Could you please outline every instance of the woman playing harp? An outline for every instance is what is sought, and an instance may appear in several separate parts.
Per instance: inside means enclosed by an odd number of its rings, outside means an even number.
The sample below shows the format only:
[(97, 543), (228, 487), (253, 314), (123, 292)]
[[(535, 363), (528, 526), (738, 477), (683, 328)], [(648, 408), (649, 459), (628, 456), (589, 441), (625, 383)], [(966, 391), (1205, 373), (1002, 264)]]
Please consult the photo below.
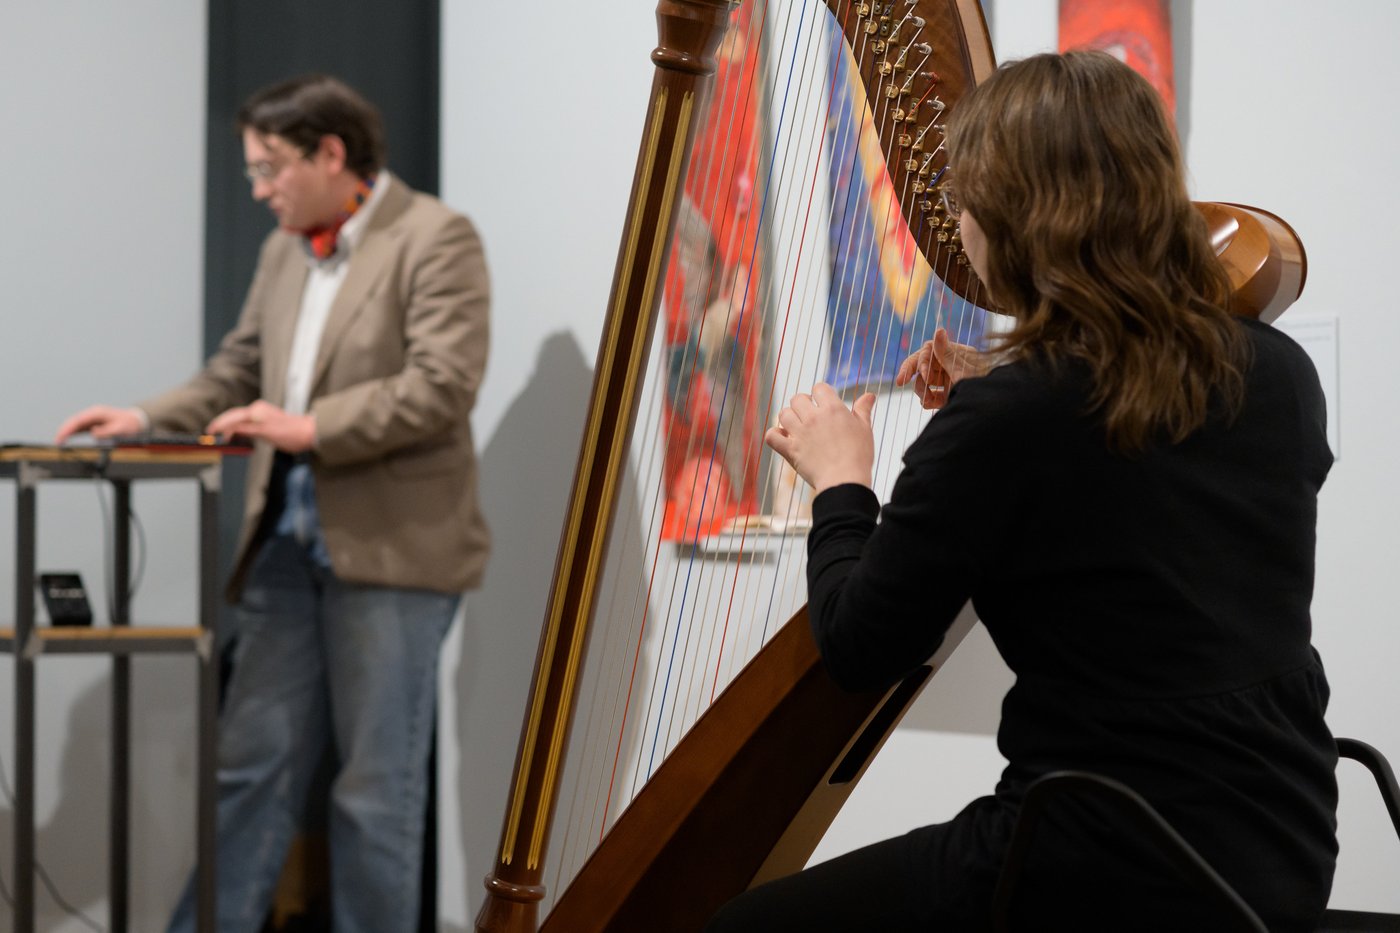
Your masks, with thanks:
[[(928, 657), (969, 597), (1018, 681), (1005, 699), (998, 742), (1009, 763), (993, 795), (975, 800), (951, 822), (913, 831), (749, 891), (720, 911), (710, 930), (979, 930), (990, 924), (993, 892), (1024, 791), (1040, 775), (1063, 769), (1091, 771), (1123, 782), (1146, 798), (1274, 930), (1311, 930), (1327, 903), (1335, 857), (1335, 746), (1323, 718), (1329, 687), (1309, 636), (1317, 493), (1331, 465), (1318, 378), (1300, 347), (1263, 324), (1229, 315), (1229, 280), (1187, 195), (1176, 139), (1154, 90), (1130, 69), (1101, 52), (1038, 56), (1004, 67), (963, 100), (949, 127), (950, 211), (959, 216), (964, 248), (992, 301), (1014, 320), (985, 375), (960, 377), (942, 341), (910, 360), (902, 374), (939, 412), (909, 449), (889, 502), (881, 509), (871, 488), (871, 395), (848, 407), (824, 384), (793, 398), (766, 439), (816, 490), (808, 563), (809, 611), (824, 662), (839, 683), (861, 689), (890, 684)], [(1084, 804), (1042, 826), (1015, 903), (1039, 924), (1066, 929), (1216, 929), (1149, 849), (1134, 845), (1110, 814)]]

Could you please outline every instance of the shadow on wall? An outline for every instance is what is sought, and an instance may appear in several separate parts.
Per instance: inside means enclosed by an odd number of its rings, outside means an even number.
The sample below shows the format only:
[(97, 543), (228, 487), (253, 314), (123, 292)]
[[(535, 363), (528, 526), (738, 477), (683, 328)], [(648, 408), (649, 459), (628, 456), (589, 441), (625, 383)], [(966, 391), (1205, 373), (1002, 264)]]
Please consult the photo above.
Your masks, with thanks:
[(481, 457), (481, 498), (494, 542), (484, 586), (466, 599), (462, 646), (453, 693), (456, 702), (460, 771), (455, 781), (461, 805), (460, 831), (465, 859), (469, 917), (475, 917), (485, 896), (481, 881), (494, 867), (524, 712), (556, 558), (556, 549), (576, 464), (592, 373), (574, 338), (561, 332), (545, 339), (524, 391), (510, 405)]
[[(63, 731), (64, 743), (56, 788), (36, 788), (37, 796), (35, 838), (37, 859), (65, 901), (91, 918), (105, 924), (108, 795), (105, 781), (89, 782), (93, 776), (107, 774), (111, 758), (110, 725), (110, 678), (94, 682), (72, 701)], [(0, 839), (5, 843), (6, 889), (11, 894), (13, 844), (15, 827), (12, 797), (16, 778), (13, 751), (4, 758), (5, 796), (0, 813)], [(59, 922), (60, 912), (38, 875), (35, 884), (35, 917), (45, 926)], [(36, 728), (38, 743), (57, 732)], [(51, 793), (56, 797), (50, 810), (42, 803)], [(36, 758), (43, 754), (42, 748), (36, 748)], [(44, 718), (40, 709), (35, 722)]]
[[(195, 803), (194, 798), (195, 730), (192, 700), (196, 683), (192, 663), (184, 659), (134, 659), (132, 682), (131, 797), (129, 807), (130, 922), (133, 929), (162, 929), (177, 893), (193, 863)], [(58, 787), (37, 787), (36, 856), (59, 898), (104, 930), (108, 924), (109, 782), (111, 759), (111, 677), (102, 677), (89, 683), (67, 706), (67, 718), (60, 728), (47, 726), (43, 709), (37, 711), (38, 759), (45, 759), (44, 743), (59, 735), (63, 744), (57, 771)], [(7, 893), (12, 893), (14, 814), (10, 798), (15, 780), (13, 750), (4, 756), (5, 799), (0, 801), (0, 841)], [(36, 920), (40, 929), (89, 927), (56, 902), (42, 875), (35, 875)], [(71, 658), (46, 659), (39, 677), (65, 676), (64, 666), (83, 662)], [(8, 930), (9, 905), (5, 903), (0, 929)]]

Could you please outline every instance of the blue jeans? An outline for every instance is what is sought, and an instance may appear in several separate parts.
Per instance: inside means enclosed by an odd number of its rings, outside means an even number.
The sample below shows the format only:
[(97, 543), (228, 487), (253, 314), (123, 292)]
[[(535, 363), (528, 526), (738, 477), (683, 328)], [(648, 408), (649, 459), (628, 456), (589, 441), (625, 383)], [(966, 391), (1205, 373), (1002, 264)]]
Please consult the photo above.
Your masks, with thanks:
[[(328, 818), (333, 929), (339, 933), (406, 933), (417, 930), (429, 755), (433, 737), (440, 646), (458, 606), (461, 595), (349, 584), (332, 573), (320, 531), (308, 466), (293, 467), (287, 481), (287, 501), (273, 536), (263, 545), (252, 567), (239, 609), (233, 671), (220, 717), (217, 823), (217, 929), (222, 933), (257, 933), (266, 918), (284, 860), (306, 804), (310, 783), (328, 746), (333, 750), (335, 766)], [(170, 933), (192, 933), (194, 926), (193, 878), (171, 918)]]

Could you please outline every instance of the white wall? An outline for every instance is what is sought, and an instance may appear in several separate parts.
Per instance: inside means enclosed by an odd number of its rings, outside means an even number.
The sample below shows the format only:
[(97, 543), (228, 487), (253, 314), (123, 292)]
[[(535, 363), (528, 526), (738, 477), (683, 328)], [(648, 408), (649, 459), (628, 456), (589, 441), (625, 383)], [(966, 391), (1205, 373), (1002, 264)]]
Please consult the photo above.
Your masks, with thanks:
[[(1393, 570), (1400, 560), (1400, 503), (1393, 482), (1400, 469), (1400, 436), (1395, 429), (1392, 347), (1400, 346), (1400, 328), (1385, 274), (1400, 236), (1377, 212), (1400, 203), (1400, 180), (1395, 171), (1400, 145), (1395, 123), (1385, 116), (1400, 92), (1400, 70), (1389, 39), (1400, 25), (1400, 7), (1385, 0), (1358, 0), (1331, 7), (1329, 17), (1303, 1), (1196, 3), (1189, 154), (1199, 197), (1265, 205), (1293, 223), (1309, 252), (1307, 290), (1286, 317), (1336, 315), (1340, 321), (1338, 426), (1341, 451), (1320, 500), (1317, 586), (1314, 601), (1315, 642), (1327, 666), (1333, 693), (1329, 719), (1335, 733), (1368, 741), (1400, 760), (1400, 684), (1391, 662), (1400, 656), (1400, 632), (1395, 625)], [(1400, 910), (1400, 850), (1365, 773), (1353, 762), (1341, 767), (1340, 864), (1333, 900), (1340, 905)]]
[[(466, 624), (453, 633), (444, 664), (440, 827), (443, 930), (468, 929), (492, 861), (529, 677), (651, 78), (653, 0), (594, 5), (538, 0), (526, 26), (514, 5), (444, 2), (444, 196), (476, 219), (486, 239), (495, 287), (493, 358), (476, 419), (497, 553), (485, 588), (467, 599)], [(8, 222), (0, 230), (0, 279), (9, 289), (0, 352), (3, 439), (47, 438), (62, 415), (92, 401), (128, 402), (186, 375), (200, 359), (205, 47), (203, 6), (167, 0), (15, 2), (0, 7), (0, 117), (7, 146), (0, 164)], [(1400, 471), (1388, 357), (1400, 338), (1382, 273), (1400, 240), (1382, 211), (1397, 202), (1397, 133), (1386, 115), (1400, 88), (1400, 68), (1386, 42), (1400, 30), (1400, 8), (1385, 0), (1352, 0), (1329, 18), (1301, 0), (1194, 3), (1186, 98), (1189, 156), (1198, 197), (1254, 202), (1288, 217), (1306, 241), (1311, 262), (1307, 293), (1288, 316), (1338, 315), (1342, 456), (1322, 497), (1315, 635), (1332, 679), (1334, 731), (1370, 740), (1400, 762), (1400, 683), (1385, 666), (1400, 654), (1388, 575), (1400, 561), (1400, 507), (1387, 482)], [(985, 640), (969, 640), (880, 758), (822, 850), (828, 853), (948, 815), (992, 783), (1001, 765), (991, 735), (1006, 673)], [(38, 790), (40, 857), (66, 900), (104, 921), (108, 674), (98, 660), (41, 661)], [(133, 929), (159, 929), (192, 853), (193, 674), (180, 658), (138, 661)], [(136, 493), (150, 553), (136, 608), (143, 618), (184, 624), (193, 611), (193, 491), (165, 485)], [(1346, 907), (1400, 910), (1400, 854), (1367, 783), (1343, 766), (1342, 853), (1335, 902)], [(41, 491), (41, 567), (82, 570), (91, 590), (101, 592), (101, 509), (91, 486)], [(995, 43), (1006, 58), (1053, 45), (1054, 0), (997, 0)], [(12, 566), (13, 499), (0, 490), (0, 570)], [(64, 915), (40, 889), (41, 929), (87, 929)], [(0, 758), (13, 782), (12, 716), (0, 716)], [(11, 808), (0, 799), (0, 866), (10, 865)], [(0, 607), (13, 605), (12, 574), (0, 572)], [(12, 691), (11, 662), (0, 658), (0, 698)]]
[[(569, 480), (589, 374), (615, 258), (651, 72), (647, 56), (655, 42), (651, 0), (591, 7), (585, 16), (567, 0), (540, 0), (531, 19), (554, 26), (521, 33), (515, 9), (448, 0), (444, 22), (444, 187), (446, 198), (478, 219), (488, 243), (496, 289), (492, 369), (481, 399), (478, 423), (488, 453), (482, 483), (497, 494), (489, 507), (502, 545), (484, 590), (471, 599), (446, 697), (457, 747), (443, 755), (443, 781), (460, 795), (445, 799), (442, 862), (444, 929), (465, 928), (481, 902), (479, 880), (490, 868), (533, 647), (565, 497), (553, 484)], [(1377, 271), (1400, 240), (1377, 208), (1396, 203), (1396, 132), (1386, 115), (1400, 87), (1400, 66), (1385, 44), (1400, 28), (1400, 8), (1384, 0), (1355, 0), (1325, 17), (1301, 0), (1238, 0), (1190, 4), (1191, 42), (1177, 76), (1189, 117), (1188, 153), (1198, 198), (1253, 202), (1289, 218), (1307, 243), (1311, 262), (1307, 293), (1289, 315), (1339, 314), (1343, 457), (1332, 474), (1321, 503), (1316, 633), (1334, 688), (1331, 722), (1336, 733), (1366, 738), (1400, 760), (1400, 682), (1382, 666), (1400, 654), (1385, 571), (1400, 562), (1396, 499), (1384, 483), (1400, 469), (1400, 447), (1391, 428), (1388, 349), (1400, 344), (1400, 325)], [(1007, 672), (984, 637), (967, 642), (874, 766), (818, 854), (832, 854), (950, 814), (991, 786), (1002, 764), (991, 736)], [(1343, 765), (1342, 846), (1334, 903), (1356, 909), (1400, 910), (1400, 852), (1371, 787)], [(994, 38), (1001, 58), (1016, 57), (1055, 45), (1055, 0), (996, 0)], [(488, 744), (505, 736), (508, 752)]]
[[(62, 417), (92, 402), (128, 403), (191, 373), (200, 361), (205, 141), (205, 5), (178, 0), (126, 0), (118, 5), (84, 0), (8, 0), (0, 9), (0, 190), (6, 220), (0, 226), (0, 278), (5, 290), (0, 358), (1, 440), (50, 439)], [(39, 858), (63, 898), (106, 926), (109, 664), (92, 658), (44, 658), (38, 663), (37, 833)], [(193, 853), (193, 666), (186, 658), (136, 660), (132, 817), (132, 929), (153, 930), (161, 927)], [(138, 486), (132, 500), (147, 541), (146, 573), (132, 605), (138, 621), (188, 625), (194, 614), (195, 495), (193, 483)], [(40, 487), (39, 568), (80, 570), (103, 622), (102, 511), (96, 485)], [(0, 625), (13, 620), (13, 482), (0, 487)], [(13, 662), (0, 660), (0, 760), (13, 787)], [(90, 929), (61, 911), (41, 884), (36, 894), (40, 930)], [(13, 891), (12, 806), (0, 798), (0, 861), (8, 890)]]
[(481, 230), (493, 274), (492, 356), (474, 420), (481, 446), (483, 503), (493, 530), (493, 558), (484, 588), (466, 599), (465, 622), (445, 647), (447, 671), (441, 723), (441, 782), (441, 797), (440, 898), (444, 930), (469, 929), (482, 900), (481, 880), (493, 867), (526, 696), (597, 349), (653, 68), (648, 57), (656, 38), (652, 11), (644, 3), (550, 4), (530, 10), (530, 21), (553, 28), (526, 27), (514, 6), (446, 0), (443, 18), (443, 196), (471, 215)]

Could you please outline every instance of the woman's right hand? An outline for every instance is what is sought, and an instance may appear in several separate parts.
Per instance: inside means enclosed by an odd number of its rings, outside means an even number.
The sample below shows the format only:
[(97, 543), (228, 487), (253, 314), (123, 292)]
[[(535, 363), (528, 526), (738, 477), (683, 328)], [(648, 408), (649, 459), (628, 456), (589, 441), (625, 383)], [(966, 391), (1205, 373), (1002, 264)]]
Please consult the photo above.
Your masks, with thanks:
[(952, 386), (964, 377), (983, 375), (991, 368), (987, 354), (971, 346), (951, 341), (945, 328), (939, 327), (932, 338), (902, 363), (895, 377), (895, 385), (902, 386), (912, 383), (912, 389), (917, 394), (924, 409), (938, 409), (945, 405)]
[(777, 424), (766, 431), (765, 443), (783, 458), (812, 487), (814, 494), (836, 485), (854, 483), (871, 487), (874, 458), (872, 412), (877, 397), (872, 393), (865, 393), (848, 409), (834, 388), (824, 383), (817, 383), (810, 394), (799, 393), (778, 413)]

